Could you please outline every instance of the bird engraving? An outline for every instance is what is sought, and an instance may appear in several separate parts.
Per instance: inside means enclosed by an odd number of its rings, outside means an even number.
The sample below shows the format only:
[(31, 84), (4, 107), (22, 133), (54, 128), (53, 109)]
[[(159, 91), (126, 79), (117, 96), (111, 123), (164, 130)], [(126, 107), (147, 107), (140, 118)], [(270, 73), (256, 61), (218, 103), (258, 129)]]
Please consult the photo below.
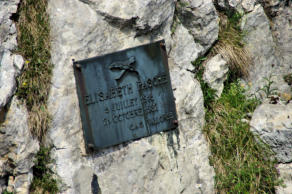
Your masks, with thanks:
[(120, 72), (119, 76), (114, 79), (117, 81), (123, 80), (122, 79), (127, 72), (133, 72), (137, 74), (139, 73), (136, 70), (135, 64), (136, 60), (133, 56), (128, 59), (123, 61), (121, 61), (113, 62), (109, 67), (110, 70), (115, 71), (120, 71)]

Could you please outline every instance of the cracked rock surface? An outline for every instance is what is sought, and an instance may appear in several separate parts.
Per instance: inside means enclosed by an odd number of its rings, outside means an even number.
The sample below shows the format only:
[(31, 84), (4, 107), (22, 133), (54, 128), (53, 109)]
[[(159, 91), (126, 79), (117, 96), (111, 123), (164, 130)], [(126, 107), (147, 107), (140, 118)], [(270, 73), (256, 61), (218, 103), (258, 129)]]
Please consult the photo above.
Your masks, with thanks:
[(16, 36), (17, 37), (16, 27), (14, 23), (11, 19), (12, 14), (16, 13), (19, 0), (14, 0), (8, 1), (0, 1), (0, 113), (4, 107), (10, 100), (16, 90), (16, 77), (19, 75), (24, 63), (22, 56), (13, 53), (17, 46)]
[(28, 114), (25, 107), (15, 98), (13, 98), (8, 112), (6, 116), (5, 122), (1, 123), (0, 130), (0, 192), (4, 191), (6, 188), (10, 187), (12, 191), (22, 194), (29, 194), (29, 187), (33, 177), (32, 173), (32, 169), (34, 157), (39, 148), (38, 140), (33, 139), (30, 133), (27, 120)]
[[(48, 143), (53, 145), (52, 158), (56, 161), (52, 168), (62, 181), (61, 193), (93, 193), (98, 191), (104, 193), (214, 193), (214, 170), (209, 164), (208, 157), (210, 153), (207, 143), (201, 131), (204, 123), (203, 97), (200, 85), (191, 73), (187, 69), (191, 68), (191, 62), (202, 53), (202, 46), (193, 39), (193, 35), (188, 33), (186, 27), (180, 26), (174, 30), (172, 38), (171, 29), (174, 13), (175, 1), (167, 0), (108, 1), (104, 0), (49, 0), (49, 11), (52, 29), (52, 61), (55, 66), (53, 73), (52, 86), (49, 99), (49, 110), (53, 116), (52, 125), (47, 136)], [(92, 153), (86, 155), (81, 122), (71, 58), (78, 60), (100, 55), (151, 42), (162, 38), (166, 39), (166, 46), (169, 53), (169, 65), (172, 84), (176, 101), (179, 124), (178, 130), (165, 132)], [(193, 49), (182, 53), (183, 61), (176, 60), (176, 56), (180, 55), (180, 49), (185, 47)], [(183, 35), (188, 35), (188, 41), (181, 41)], [(204, 46), (213, 44), (206, 40)], [(77, 174), (87, 176), (77, 178)]]
[(251, 131), (258, 135), (263, 141), (269, 145), (276, 154), (278, 161), (285, 163), (292, 162), (292, 104), (290, 103), (286, 105), (274, 104), (263, 104), (258, 107), (255, 111), (252, 118), (250, 125), (251, 125)]

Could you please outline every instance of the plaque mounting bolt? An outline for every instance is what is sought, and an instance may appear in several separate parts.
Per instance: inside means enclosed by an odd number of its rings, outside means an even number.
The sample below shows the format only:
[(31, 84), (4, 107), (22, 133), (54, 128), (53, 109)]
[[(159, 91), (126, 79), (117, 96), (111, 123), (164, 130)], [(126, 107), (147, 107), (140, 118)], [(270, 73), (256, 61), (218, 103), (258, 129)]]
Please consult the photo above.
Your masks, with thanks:
[(81, 65), (78, 63), (75, 64), (76, 68), (81, 68)]
[(178, 124), (178, 120), (173, 120), (173, 124), (177, 126)]

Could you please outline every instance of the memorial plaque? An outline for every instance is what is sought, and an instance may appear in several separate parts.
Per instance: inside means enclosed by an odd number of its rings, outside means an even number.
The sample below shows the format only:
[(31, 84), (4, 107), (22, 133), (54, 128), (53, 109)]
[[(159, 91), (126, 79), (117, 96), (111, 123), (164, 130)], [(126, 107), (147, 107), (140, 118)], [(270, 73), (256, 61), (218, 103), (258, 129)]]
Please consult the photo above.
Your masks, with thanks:
[(89, 148), (98, 149), (147, 136), (163, 131), (173, 129), (177, 127), (177, 119), (174, 99), (170, 81), (167, 59), (164, 45), (164, 41), (157, 42), (97, 57), (74, 62), (74, 68), (82, 122), (86, 143)]

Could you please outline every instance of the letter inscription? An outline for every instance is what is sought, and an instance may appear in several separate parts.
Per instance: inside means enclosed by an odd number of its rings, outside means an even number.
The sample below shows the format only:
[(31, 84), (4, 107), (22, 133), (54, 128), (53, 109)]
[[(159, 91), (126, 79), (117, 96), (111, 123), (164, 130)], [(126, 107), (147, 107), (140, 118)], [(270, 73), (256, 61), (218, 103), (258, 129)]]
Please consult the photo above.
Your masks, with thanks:
[(177, 120), (175, 106), (167, 64), (165, 49), (161, 47), (162, 41), (157, 42), (120, 51), (92, 58), (74, 62), (74, 72), (76, 80), (77, 92), (79, 100), (80, 112), (86, 145), (93, 145), (93, 149), (99, 149), (115, 145), (131, 140), (151, 135), (155, 133), (176, 128), (173, 121)]

